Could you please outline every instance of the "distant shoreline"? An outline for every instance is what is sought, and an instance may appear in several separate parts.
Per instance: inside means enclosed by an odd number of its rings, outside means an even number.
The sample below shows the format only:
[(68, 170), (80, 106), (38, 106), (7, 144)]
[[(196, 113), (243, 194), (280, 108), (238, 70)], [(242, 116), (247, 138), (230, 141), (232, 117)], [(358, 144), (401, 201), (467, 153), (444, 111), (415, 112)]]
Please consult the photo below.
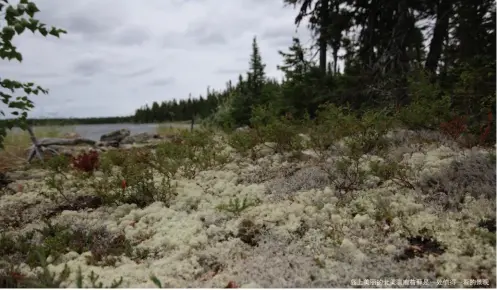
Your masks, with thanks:
[[(192, 122), (189, 120), (179, 121), (164, 121), (140, 122), (136, 122), (133, 115), (126, 117), (104, 117), (82, 118), (60, 118), (28, 119), (28, 123), (33, 126), (53, 126), (76, 125), (94, 125), (117, 124), (121, 124), (125, 123), (134, 124), (146, 124), (169, 123), (185, 124)], [(9, 120), (13, 120), (11, 119), (2, 119), (0, 123)]]

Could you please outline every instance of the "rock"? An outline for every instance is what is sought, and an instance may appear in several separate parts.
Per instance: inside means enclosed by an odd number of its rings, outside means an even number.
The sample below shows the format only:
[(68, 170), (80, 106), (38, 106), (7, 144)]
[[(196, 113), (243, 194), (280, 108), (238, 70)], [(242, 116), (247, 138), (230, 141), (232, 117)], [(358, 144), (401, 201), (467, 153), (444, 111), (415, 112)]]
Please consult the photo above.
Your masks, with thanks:
[(129, 136), (130, 136), (130, 130), (128, 129), (121, 129), (103, 135), (100, 137), (100, 141), (107, 142), (115, 142), (119, 143), (125, 138)]
[(256, 153), (259, 158), (269, 156), (275, 154), (275, 152), (276, 152), (274, 148), (276, 148), (277, 144), (273, 142), (265, 142), (264, 144), (260, 144), (258, 145), (254, 148), (256, 152)]
[(1, 172), (0, 173), (0, 188), (4, 188), (5, 187), (11, 183), (15, 181), (7, 177), (7, 175)]
[(119, 142), (117, 141), (101, 141), (96, 143), (96, 146), (100, 148), (105, 147), (112, 147), (116, 148), (119, 147)]
[(250, 129), (250, 127), (248, 126), (244, 126), (242, 127), (236, 128), (235, 131), (238, 132), (242, 132), (249, 131)]
[(123, 144), (143, 143), (145, 143), (153, 139), (160, 139), (160, 137), (158, 134), (154, 134), (146, 132), (145, 133), (141, 133), (125, 137), (120, 143)]

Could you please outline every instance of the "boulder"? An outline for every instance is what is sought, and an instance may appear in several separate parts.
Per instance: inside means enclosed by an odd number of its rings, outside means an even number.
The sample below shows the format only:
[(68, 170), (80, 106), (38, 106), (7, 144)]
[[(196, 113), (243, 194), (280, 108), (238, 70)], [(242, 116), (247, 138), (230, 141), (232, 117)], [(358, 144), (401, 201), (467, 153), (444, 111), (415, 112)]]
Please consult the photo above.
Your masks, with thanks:
[(142, 133), (141, 133), (125, 137), (120, 143), (123, 144), (143, 143), (147, 143), (149, 141), (153, 139), (160, 139), (160, 136), (157, 134), (150, 133), (146, 132)]
[(116, 142), (120, 143), (123, 139), (129, 136), (130, 136), (130, 130), (128, 129), (121, 129), (103, 135), (100, 137), (100, 141), (105, 142)]

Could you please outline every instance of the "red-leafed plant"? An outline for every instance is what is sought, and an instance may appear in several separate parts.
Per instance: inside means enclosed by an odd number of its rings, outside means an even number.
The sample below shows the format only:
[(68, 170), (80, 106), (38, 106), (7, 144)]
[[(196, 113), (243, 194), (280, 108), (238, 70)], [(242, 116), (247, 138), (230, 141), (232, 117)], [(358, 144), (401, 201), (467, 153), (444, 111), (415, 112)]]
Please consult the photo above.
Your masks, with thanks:
[(489, 113), (487, 115), (487, 122), (485, 126), (481, 128), (480, 140), (480, 144), (484, 144), (487, 138), (490, 133), (491, 128), (493, 123), (493, 115), (491, 111), (489, 111)]
[(441, 132), (449, 136), (454, 139), (456, 139), (460, 137), (466, 130), (467, 129), (467, 125), (466, 116), (458, 116), (456, 117), (450, 121), (441, 123), (440, 128)]
[(91, 152), (84, 152), (72, 158), (72, 166), (77, 170), (85, 172), (92, 172), (96, 170), (98, 168), (99, 164), (99, 156), (98, 152), (94, 151), (89, 151)]
[[(467, 120), (466, 116), (458, 116), (450, 121), (446, 122), (440, 124), (440, 129), (442, 133), (449, 136), (455, 140), (457, 139), (464, 133), (468, 130)], [(479, 140), (479, 144), (482, 145), (486, 142), (491, 130), (493, 122), (493, 114), (490, 110), (487, 115), (487, 120), (485, 125), (480, 128)], [(475, 142), (470, 144), (465, 144), (471, 146), (476, 145), (476, 139)]]
[(240, 288), (239, 284), (238, 286), (234, 281), (229, 281), (225, 288)]

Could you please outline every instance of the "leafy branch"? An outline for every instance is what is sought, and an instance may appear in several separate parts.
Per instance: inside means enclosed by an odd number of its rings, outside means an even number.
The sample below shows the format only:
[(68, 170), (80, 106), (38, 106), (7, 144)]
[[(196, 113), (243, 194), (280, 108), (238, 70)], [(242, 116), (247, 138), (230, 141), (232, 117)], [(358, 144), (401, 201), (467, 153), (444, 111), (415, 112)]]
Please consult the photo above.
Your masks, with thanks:
[[(21, 53), (17, 49), (13, 42), (15, 36), (20, 35), (27, 29), (34, 33), (38, 32), (43, 36), (51, 35), (57, 37), (68, 32), (64, 30), (53, 27), (48, 28), (45, 24), (34, 18), (36, 13), (40, 11), (34, 2), (27, 0), (22, 0), (16, 5), (9, 4), (7, 0), (0, 0), (0, 12), (6, 11), (3, 15), (5, 25), (0, 30), (0, 59), (15, 60), (22, 62), (23, 58)], [(11, 111), (9, 113), (17, 118), (5, 120), (0, 123), (0, 148), (2, 148), (4, 138), (6, 135), (6, 129), (12, 129), (16, 124), (23, 129), (26, 129), (27, 112), (34, 107), (34, 103), (27, 97), (32, 94), (37, 95), (40, 93), (48, 94), (48, 90), (41, 87), (32, 82), (22, 83), (18, 81), (0, 77), (0, 99)], [(17, 91), (22, 91), (23, 94), (16, 96), (12, 95)], [(5, 116), (5, 112), (0, 109), (0, 115)]]

